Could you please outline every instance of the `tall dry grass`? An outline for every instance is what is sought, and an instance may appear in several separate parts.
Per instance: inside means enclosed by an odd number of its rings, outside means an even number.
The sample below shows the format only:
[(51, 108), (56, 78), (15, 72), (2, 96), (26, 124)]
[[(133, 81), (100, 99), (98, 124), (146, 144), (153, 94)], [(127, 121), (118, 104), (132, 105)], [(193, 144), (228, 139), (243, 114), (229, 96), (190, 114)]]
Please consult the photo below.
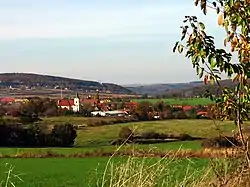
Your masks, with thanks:
[[(132, 157), (128, 157), (126, 161), (122, 163), (116, 164), (118, 163), (110, 163), (109, 167), (105, 174), (105, 179), (102, 183), (97, 185), (103, 187), (183, 187), (193, 187), (197, 186), (201, 187), (200, 184), (205, 184), (205, 182), (211, 175), (211, 169), (206, 171), (207, 170), (193, 170), (188, 166), (182, 169), (182, 171), (175, 171), (172, 167), (179, 162), (175, 159), (161, 159), (157, 161), (155, 160), (148, 160), (148, 158), (140, 158), (140, 159)], [(180, 172), (184, 172), (184, 177), (179, 178), (174, 175)]]
[[(189, 167), (183, 168), (186, 172), (184, 177), (180, 180), (174, 176), (172, 167), (178, 159), (177, 156), (181, 150), (181, 146), (175, 154), (166, 154), (159, 159), (149, 158), (147, 154), (142, 154), (145, 155), (139, 158), (135, 150), (134, 155), (126, 157), (127, 159), (123, 162), (117, 164), (112, 161), (112, 159), (119, 151), (126, 141), (119, 147), (109, 159), (104, 170), (103, 176), (101, 181), (97, 181), (97, 186), (100, 187), (167, 187), (188, 186), (192, 187), (196, 185), (198, 180), (200, 184), (203, 178), (197, 179), (197, 173), (202, 171), (190, 171)], [(151, 154), (151, 150), (148, 150), (148, 153)], [(205, 175), (208, 176), (210, 171)], [(129, 139), (130, 137), (126, 138)]]
[[(215, 187), (250, 187), (250, 171), (245, 167), (246, 163), (244, 159), (242, 159), (242, 153), (237, 149), (205, 149), (196, 155), (210, 156), (210, 166), (201, 171), (202, 170), (190, 170), (190, 167), (183, 168), (182, 171), (173, 172), (173, 168), (180, 155), (183, 157), (183, 152), (180, 148), (176, 153), (170, 152), (158, 160), (147, 157), (152, 153), (149, 149), (148, 154), (144, 152), (143, 156), (138, 159), (138, 152), (134, 152), (135, 156), (128, 156), (126, 161), (118, 164), (111, 161), (115, 153), (110, 157), (103, 174), (101, 181), (97, 182), (97, 186), (102, 187), (206, 187), (210, 186)], [(178, 178), (174, 174), (185, 171), (184, 177)], [(115, 151), (118, 153), (123, 144)], [(149, 162), (149, 159), (153, 160), (153, 162)], [(215, 158), (219, 156), (221, 158)]]
[[(246, 163), (241, 158), (215, 159), (210, 159), (210, 165), (202, 170), (194, 170), (187, 166), (182, 168), (182, 171), (176, 171), (173, 169), (174, 165), (178, 163), (178, 159), (172, 159), (148, 160), (148, 158), (142, 158), (128, 157), (125, 162), (119, 163), (110, 162), (109, 166), (104, 175), (105, 180), (97, 182), (97, 187), (250, 187), (250, 172), (248, 168)], [(174, 175), (178, 175), (178, 173), (185, 171), (184, 176), (179, 178)]]
[(23, 182), (22, 178), (20, 176), (23, 174), (16, 174), (14, 171), (15, 167), (12, 165), (8, 163), (5, 164), (5, 165), (7, 169), (7, 171), (5, 173), (6, 176), (5, 179), (0, 182), (0, 187), (16, 187), (16, 184), (18, 181), (21, 182), (19, 181)]

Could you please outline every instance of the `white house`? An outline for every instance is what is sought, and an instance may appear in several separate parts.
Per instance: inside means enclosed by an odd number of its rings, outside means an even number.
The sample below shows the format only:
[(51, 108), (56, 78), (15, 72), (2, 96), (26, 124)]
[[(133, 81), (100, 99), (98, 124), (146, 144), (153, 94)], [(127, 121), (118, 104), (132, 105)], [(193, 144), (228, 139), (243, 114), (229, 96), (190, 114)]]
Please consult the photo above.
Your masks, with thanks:
[(74, 112), (79, 112), (80, 110), (80, 99), (78, 95), (78, 93), (74, 99), (62, 99), (58, 101), (58, 106), (63, 109), (72, 110)]
[(96, 111), (90, 113), (94, 116), (100, 115), (101, 116), (124, 116), (129, 114), (125, 111), (113, 110), (115, 111), (104, 111), (106, 112), (100, 111)]

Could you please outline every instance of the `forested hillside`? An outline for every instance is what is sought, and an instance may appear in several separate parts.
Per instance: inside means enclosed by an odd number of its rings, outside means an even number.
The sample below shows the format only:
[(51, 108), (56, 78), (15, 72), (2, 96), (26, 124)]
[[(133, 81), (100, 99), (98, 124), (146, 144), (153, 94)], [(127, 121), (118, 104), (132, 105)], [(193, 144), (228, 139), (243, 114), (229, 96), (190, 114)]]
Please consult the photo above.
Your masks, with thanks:
[(134, 93), (130, 90), (116, 84), (108, 83), (100, 83), (96, 81), (90, 81), (86, 80), (74, 79), (62, 77), (48, 75), (44, 75), (27, 73), (4, 73), (0, 74), (0, 84), (1, 88), (5, 88), (9, 87), (16, 88), (20, 88), (27, 89), (25, 88), (34, 89), (59, 89), (78, 90), (85, 91), (89, 91), (89, 92), (98, 90), (101, 92), (106, 92), (124, 94), (132, 94)]

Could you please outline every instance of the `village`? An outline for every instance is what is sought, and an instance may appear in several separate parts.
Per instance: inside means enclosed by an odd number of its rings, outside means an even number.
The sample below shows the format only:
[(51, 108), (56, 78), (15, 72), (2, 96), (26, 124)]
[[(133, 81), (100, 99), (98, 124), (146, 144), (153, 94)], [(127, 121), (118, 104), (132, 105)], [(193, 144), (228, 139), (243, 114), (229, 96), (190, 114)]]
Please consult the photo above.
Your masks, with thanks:
[[(145, 115), (150, 116), (142, 119), (148, 120), (151, 119), (169, 119), (188, 118), (189, 114), (192, 113), (192, 118), (209, 118), (208, 106), (203, 106), (199, 105), (195, 106), (191, 105), (170, 105), (162, 99), (155, 103), (149, 102), (151, 100), (146, 100), (142, 102), (137, 101), (132, 99), (128, 99), (112, 98), (111, 97), (105, 98), (100, 98), (98, 94), (92, 96), (90, 95), (82, 97), (81, 98), (77, 92), (74, 97), (69, 98), (51, 98), (29, 97), (16, 98), (14, 97), (6, 97), (0, 98), (0, 111), (1, 115), (12, 116), (18, 116), (22, 114), (23, 108), (29, 108), (31, 109), (30, 113), (34, 113), (34, 108), (32, 104), (41, 109), (41, 111), (43, 107), (43, 112), (37, 112), (37, 115), (48, 117), (51, 116), (64, 115), (72, 114), (71, 115), (76, 114), (89, 117), (93, 116), (106, 117), (128, 117), (141, 115)], [(40, 104), (33, 104), (38, 103)]]

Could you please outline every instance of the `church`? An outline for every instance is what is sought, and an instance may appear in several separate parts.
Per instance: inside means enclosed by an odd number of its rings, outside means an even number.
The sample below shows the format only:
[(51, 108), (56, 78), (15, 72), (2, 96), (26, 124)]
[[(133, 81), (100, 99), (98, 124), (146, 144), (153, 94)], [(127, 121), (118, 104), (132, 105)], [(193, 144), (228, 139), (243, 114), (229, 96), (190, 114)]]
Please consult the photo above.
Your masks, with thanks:
[(62, 99), (58, 100), (58, 107), (60, 107), (62, 109), (72, 110), (74, 112), (79, 112), (80, 110), (80, 99), (78, 94), (76, 94), (76, 97), (72, 99)]

